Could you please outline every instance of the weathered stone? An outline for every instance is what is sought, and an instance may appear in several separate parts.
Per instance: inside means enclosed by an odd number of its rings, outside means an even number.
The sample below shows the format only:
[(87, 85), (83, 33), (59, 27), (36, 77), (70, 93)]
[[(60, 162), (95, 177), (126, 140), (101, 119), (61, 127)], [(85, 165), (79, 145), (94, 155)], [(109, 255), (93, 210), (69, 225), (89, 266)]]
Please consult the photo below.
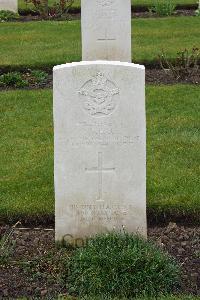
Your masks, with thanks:
[(6, 10), (16, 12), (17, 14), (18, 8), (18, 0), (0, 0), (0, 11), (2, 10)]
[(82, 37), (82, 59), (87, 61), (92, 60), (106, 60), (127, 62), (131, 62), (131, 0), (82, 0), (81, 3)]
[(145, 95), (145, 67), (128, 63), (97, 61), (95, 62), (85, 62), (68, 64), (54, 67), (54, 117), (55, 139), (55, 185), (56, 207), (56, 240), (60, 240), (64, 237), (71, 240), (88, 236), (101, 232), (106, 232), (114, 229), (119, 231), (124, 229), (129, 232), (139, 233), (146, 237), (146, 154)]

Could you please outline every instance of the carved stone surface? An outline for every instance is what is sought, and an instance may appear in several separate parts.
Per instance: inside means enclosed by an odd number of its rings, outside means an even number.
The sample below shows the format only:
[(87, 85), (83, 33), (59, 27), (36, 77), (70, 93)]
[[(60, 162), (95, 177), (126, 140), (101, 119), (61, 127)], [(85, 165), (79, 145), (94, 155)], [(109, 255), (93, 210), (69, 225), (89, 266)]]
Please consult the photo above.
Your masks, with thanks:
[(94, 76), (83, 85), (79, 92), (79, 94), (85, 96), (85, 98), (83, 101), (83, 105), (85, 110), (90, 114), (93, 116), (103, 116), (108, 115), (113, 112), (116, 106), (116, 101), (114, 98), (114, 96), (119, 94), (119, 90), (113, 82), (109, 80), (102, 73), (98, 73)]
[(144, 81), (145, 75), (144, 67), (128, 63), (98, 61), (96, 62), (85, 62), (62, 65), (54, 68), (54, 119), (55, 141), (55, 186), (56, 208), (56, 240), (60, 240), (65, 236), (76, 238), (81, 238), (92, 235), (98, 232), (105, 232), (113, 229), (120, 230), (124, 227), (129, 232), (138, 232), (146, 237), (146, 153), (145, 136), (146, 132), (145, 121), (145, 102)]
[(18, 9), (18, 0), (0, 0), (0, 11), (3, 10), (7, 10), (12, 11), (17, 13)]
[(81, 0), (81, 12), (82, 34), (82, 60), (113, 60), (127, 62), (131, 62), (131, 0)]

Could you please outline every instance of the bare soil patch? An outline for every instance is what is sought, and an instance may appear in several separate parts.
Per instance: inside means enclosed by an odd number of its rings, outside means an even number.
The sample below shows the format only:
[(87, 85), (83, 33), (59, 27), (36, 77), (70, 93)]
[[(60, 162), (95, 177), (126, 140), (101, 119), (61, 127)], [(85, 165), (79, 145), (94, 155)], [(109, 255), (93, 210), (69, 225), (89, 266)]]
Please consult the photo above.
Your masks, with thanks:
[[(161, 17), (156, 14), (157, 13), (152, 13), (149, 11), (141, 11), (139, 12), (132, 12), (132, 18), (159, 18)], [(175, 11), (172, 16), (176, 17), (179, 16), (195, 16), (195, 10), (187, 9), (179, 9)]]
[(164, 71), (163, 69), (146, 69), (146, 83), (151, 84), (173, 84), (182, 83), (199, 84), (200, 82), (200, 68), (198, 72), (198, 73), (195, 74), (191, 76), (189, 76), (183, 79), (175, 79), (171, 74), (169, 70)]
[[(62, 260), (71, 255), (71, 251), (64, 249), (59, 249), (55, 247), (54, 238), (54, 229), (32, 228), (25, 229), (15, 228), (11, 238), (16, 243), (8, 259), (2, 263), (0, 278), (0, 298), (14, 299), (20, 296), (35, 297), (47, 297), (60, 294), (67, 294), (67, 291), (62, 281)], [(200, 227), (189, 227), (179, 226), (175, 223), (169, 223), (169, 225), (164, 227), (149, 227), (148, 234), (149, 239), (153, 241), (160, 247), (174, 257), (180, 265), (182, 270), (180, 290), (175, 292), (189, 294), (200, 295)], [(5, 231), (10, 229), (9, 225), (0, 227), (0, 234), (3, 235)]]
[[(144, 10), (146, 11), (132, 11), (131, 16), (132, 14), (132, 18), (161, 18), (155, 13), (153, 13), (148, 10)], [(37, 14), (28, 14), (26, 15), (20, 15), (20, 17), (15, 21), (19, 22), (40, 21), (45, 19), (41, 16)], [(195, 16), (195, 10), (193, 9), (177, 9), (172, 16), (176, 17), (179, 16)], [(81, 19), (81, 13), (77, 11), (76, 13), (71, 13), (69, 16), (69, 20), (76, 20)], [(61, 20), (65, 20), (61, 18), (55, 18), (57, 17), (52, 18), (48, 17), (46, 20), (56, 21)]]

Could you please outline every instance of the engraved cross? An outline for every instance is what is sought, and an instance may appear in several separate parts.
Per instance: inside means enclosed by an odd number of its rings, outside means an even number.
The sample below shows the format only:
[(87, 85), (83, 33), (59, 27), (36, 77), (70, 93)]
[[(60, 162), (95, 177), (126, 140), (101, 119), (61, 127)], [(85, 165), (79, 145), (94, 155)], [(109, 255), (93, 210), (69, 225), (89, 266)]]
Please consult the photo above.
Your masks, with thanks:
[(98, 152), (98, 165), (97, 167), (87, 168), (84, 170), (91, 172), (97, 172), (98, 174), (98, 196), (97, 201), (104, 201), (103, 198), (103, 172), (115, 171), (115, 168), (104, 168), (103, 165), (103, 157), (102, 152)]
[(111, 42), (116, 40), (117, 39), (111, 36), (109, 37), (107, 30), (106, 28), (105, 31), (104, 37), (100, 38), (97, 39), (98, 42), (102, 42), (105, 43), (106, 49), (106, 57), (107, 55), (106, 59), (110, 58), (108, 57), (109, 51), (109, 47), (108, 42)]

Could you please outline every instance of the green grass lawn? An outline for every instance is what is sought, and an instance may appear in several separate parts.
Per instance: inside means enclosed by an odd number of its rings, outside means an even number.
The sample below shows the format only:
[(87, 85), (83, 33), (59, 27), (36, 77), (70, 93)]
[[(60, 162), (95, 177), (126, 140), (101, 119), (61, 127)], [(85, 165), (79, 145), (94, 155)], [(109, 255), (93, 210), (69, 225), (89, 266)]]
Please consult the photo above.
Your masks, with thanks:
[[(81, 57), (81, 32), (80, 21), (62, 22), (40, 21), (42, 22), (14, 23), (0, 23), (0, 67), (20, 67), (27, 66), (37, 68), (47, 66), (51, 66), (67, 62), (80, 61)], [(200, 47), (200, 37), (199, 33), (200, 23), (200, 18), (196, 17), (170, 17), (168, 18), (136, 19), (132, 21), (132, 56), (134, 62), (145, 63), (150, 63), (158, 60), (158, 55), (163, 48), (168, 54), (170, 58), (174, 58), (177, 52), (186, 48), (191, 49), (193, 46)]]
[[(152, 0), (131, 0), (132, 5), (137, 6), (141, 5), (145, 5), (152, 6), (152, 4), (156, 1)], [(174, 0), (174, 3), (177, 4), (196, 4), (197, 1), (195, 0)], [(23, 0), (18, 0), (20, 10), (21, 9), (26, 9), (27, 7), (30, 8), (32, 9), (33, 7), (33, 5), (29, 4), (26, 7), (25, 1)], [(80, 8), (80, 0), (75, 0), (73, 6), (73, 7), (77, 7)], [(54, 2), (55, 4), (55, 0), (49, 0), (49, 5), (53, 5)]]
[[(0, 182), (0, 214), (5, 220), (16, 219), (21, 216), (25, 218), (32, 216), (38, 216), (42, 219), (47, 215), (52, 215), (54, 211), (53, 157), (52, 90), (43, 90), (33, 91), (19, 90), (17, 91), (6, 91), (0, 93), (0, 105), (1, 121), (0, 126), (1, 138), (0, 151), (1, 155), (0, 168), (1, 177)], [(200, 95), (198, 86), (186, 85), (175, 85), (173, 86), (147, 86), (147, 93), (147, 166), (147, 191), (148, 207), (154, 209), (155, 216), (161, 212), (176, 212), (180, 214), (189, 213), (198, 213), (200, 209), (200, 191), (198, 187), (198, 179), (200, 175), (199, 163), (199, 151), (200, 144), (199, 127), (199, 107)]]

